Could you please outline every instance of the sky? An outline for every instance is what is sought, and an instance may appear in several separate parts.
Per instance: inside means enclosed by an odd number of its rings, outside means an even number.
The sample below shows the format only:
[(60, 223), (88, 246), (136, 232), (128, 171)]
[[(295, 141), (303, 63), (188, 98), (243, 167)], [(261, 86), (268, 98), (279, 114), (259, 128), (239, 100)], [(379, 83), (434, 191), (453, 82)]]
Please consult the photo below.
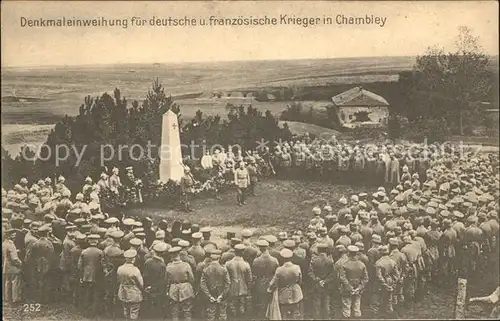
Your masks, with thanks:
[[(498, 2), (486, 1), (386, 2), (288, 2), (284, 1), (266, 2), (131, 2), (39, 2), (3, 1), (1, 5), (1, 52), (2, 66), (82, 65), (95, 64), (193, 62), (249, 60), (302, 59), (385, 56), (412, 56), (423, 54), (428, 46), (437, 46), (452, 51), (459, 26), (468, 26), (480, 39), (485, 53), (498, 55)], [(291, 25), (240, 27), (235, 26), (217, 27), (130, 27), (130, 20), (133, 16), (148, 20), (153, 17), (171, 17), (207, 18), (212, 15), (219, 17), (261, 17), (265, 15), (279, 18), (280, 13), (300, 17), (322, 17), (326, 15), (334, 18), (340, 14), (354, 17), (377, 16), (387, 19), (384, 26), (374, 25), (319, 25), (307, 28)], [(61, 27), (29, 28), (20, 26), (22, 18), (33, 19), (56, 19), (61, 17), (84, 19), (129, 19), (129, 28), (113, 27)]]

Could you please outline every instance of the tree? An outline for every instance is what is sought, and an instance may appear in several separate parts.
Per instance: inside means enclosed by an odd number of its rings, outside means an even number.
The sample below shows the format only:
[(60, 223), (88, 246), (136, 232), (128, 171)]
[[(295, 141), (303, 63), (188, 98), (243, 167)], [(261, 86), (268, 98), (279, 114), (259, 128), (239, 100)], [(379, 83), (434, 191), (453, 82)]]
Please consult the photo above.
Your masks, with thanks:
[(411, 121), (421, 117), (425, 119), (432, 119), (438, 117), (443, 117), (450, 127), (464, 135), (464, 118), (472, 121), (478, 110), (478, 102), (487, 99), (491, 92), (494, 78), (489, 62), (489, 57), (482, 52), (478, 37), (473, 36), (471, 30), (466, 27), (460, 27), (456, 42), (456, 51), (451, 53), (445, 53), (443, 49), (437, 48), (429, 48), (424, 56), (418, 56), (412, 72), (401, 75), (399, 82), (401, 92), (407, 96), (404, 100), (406, 109), (402, 111)]

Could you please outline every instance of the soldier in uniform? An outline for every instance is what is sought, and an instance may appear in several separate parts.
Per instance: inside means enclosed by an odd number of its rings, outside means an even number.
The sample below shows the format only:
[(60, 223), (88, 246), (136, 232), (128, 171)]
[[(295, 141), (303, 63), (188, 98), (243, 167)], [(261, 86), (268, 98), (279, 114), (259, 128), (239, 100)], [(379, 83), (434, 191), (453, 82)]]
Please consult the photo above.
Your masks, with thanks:
[(196, 182), (191, 172), (190, 168), (186, 166), (184, 169), (184, 175), (181, 179), (181, 193), (182, 193), (185, 210), (187, 212), (191, 212), (195, 211), (191, 208), (190, 202), (190, 198), (191, 200), (194, 190), (194, 186)]
[(48, 276), (50, 271), (52, 270), (55, 263), (54, 261), (55, 255), (54, 247), (52, 243), (48, 238), (50, 226), (46, 225), (42, 225), (38, 230), (39, 239), (32, 245), (31, 250), (28, 254), (28, 261), (34, 263), (34, 279), (36, 283), (35, 287), (37, 294), (37, 302), (43, 303), (47, 302), (49, 291), (49, 280)]
[(250, 239), (253, 235), (252, 231), (248, 230), (249, 229), (245, 229), (241, 232), (242, 240), (242, 244), (245, 245), (245, 249), (243, 253), (243, 257), (245, 261), (247, 261), (251, 266), (253, 262), (253, 261), (257, 256), (259, 253), (259, 251), (257, 247), (251, 243)]
[(66, 227), (66, 236), (62, 243), (62, 252), (60, 258), (59, 267), (61, 272), (61, 276), (62, 280), (61, 289), (66, 299), (71, 299), (70, 293), (71, 293), (70, 281), (71, 265), (71, 249), (76, 246), (75, 239), (76, 226), (70, 225)]
[(130, 249), (123, 253), (126, 262), (117, 269), (118, 291), (118, 299), (122, 302), (123, 310), (123, 314), (126, 320), (137, 320), (140, 310), (140, 303), (142, 302), (143, 298), (142, 292), (144, 287), (143, 279), (140, 270), (133, 264), (137, 254), (136, 250)]
[(166, 267), (165, 279), (166, 291), (168, 297), (170, 301), (171, 312), (172, 316), (171, 316), (174, 321), (178, 321), (181, 315), (183, 316), (183, 320), (190, 321), (192, 316), (192, 302), (195, 296), (194, 289), (193, 290), (194, 276), (191, 267), (188, 263), (182, 261), (179, 254), (180, 254), (181, 248), (176, 246), (168, 250), (168, 251), (172, 258), (170, 263)]
[(290, 261), (293, 256), (293, 252), (287, 248), (280, 251), (280, 256), (284, 259), (285, 263), (281, 266), (277, 268), (274, 276), (269, 285), (268, 292), (278, 291), (278, 300), (281, 313), (283, 320), (297, 320), (302, 319), (300, 304), (303, 299), (303, 295), (301, 287), (302, 279), (302, 275), (300, 267), (294, 264)]
[(204, 260), (205, 256), (205, 252), (201, 244), (202, 233), (198, 232), (192, 234), (193, 245), (187, 250), (188, 254), (192, 256), (197, 264)]
[(393, 293), (395, 287), (399, 281), (400, 274), (395, 261), (389, 257), (389, 248), (386, 246), (380, 246), (379, 251), (381, 257), (375, 264), (376, 273), (374, 298), (371, 303), (371, 308), (374, 313), (378, 313), (381, 307), (385, 313), (393, 313)]
[(200, 290), (204, 298), (205, 312), (206, 319), (209, 321), (219, 320), (220, 321), (225, 321), (227, 318), (227, 297), (229, 290), (231, 280), (227, 268), (221, 265), (219, 261), (221, 252), (220, 250), (213, 250), (210, 255), (211, 261), (203, 270), (201, 274), (200, 285)]
[(265, 240), (259, 239), (256, 244), (259, 248), (261, 254), (257, 257), (255, 259), (252, 264), (253, 286), (252, 296), (254, 299), (254, 304), (255, 312), (259, 318), (264, 318), (266, 309), (270, 301), (270, 296), (267, 290), (276, 270), (279, 264), (278, 260), (269, 254), (269, 243)]
[(359, 248), (355, 246), (351, 245), (347, 247), (348, 253), (348, 260), (341, 266), (339, 270), (340, 288), (342, 300), (342, 315), (344, 318), (357, 317), (355, 318), (361, 317), (361, 293), (363, 292), (364, 288), (368, 281), (368, 273), (365, 264), (358, 259)]
[(119, 191), (119, 187), (120, 189), (122, 185), (121, 180), (119, 176), (119, 169), (115, 167), (112, 170), (112, 174), (110, 178), (109, 179), (109, 189), (114, 193), (118, 195)]
[(156, 317), (159, 315), (164, 315), (165, 303), (165, 283), (166, 264), (163, 258), (168, 248), (167, 244), (161, 241), (153, 246), (150, 257), (145, 261), (143, 273), (145, 292), (148, 296), (147, 305), (147, 310), (150, 317)]
[(397, 238), (389, 238), (389, 256), (396, 264), (400, 276), (398, 282), (393, 286), (394, 292), (392, 297), (393, 301), (393, 306), (396, 307), (404, 302), (404, 282), (405, 278), (408, 273), (408, 261), (406, 255), (399, 251), (399, 242)]
[(98, 310), (101, 303), (101, 289), (103, 273), (102, 265), (103, 251), (97, 248), (100, 239), (99, 235), (91, 234), (87, 237), (88, 243), (88, 247), (82, 251), (78, 263), (78, 269), (80, 277), (80, 283), (82, 284), (84, 307), (84, 314), (92, 317), (97, 315), (99, 311)]
[(254, 157), (250, 157), (249, 162), (249, 166), (248, 164), (247, 169), (250, 179), (250, 183), (248, 187), (250, 195), (255, 196), (255, 188), (261, 174), (256, 164), (255, 158)]
[(245, 248), (244, 244), (236, 244), (234, 247), (234, 257), (225, 263), (225, 267), (227, 268), (231, 280), (231, 284), (228, 295), (229, 310), (231, 311), (231, 315), (236, 318), (244, 316), (250, 310), (251, 304), (251, 294), (252, 272), (249, 263), (244, 260), (242, 256)]
[(327, 244), (322, 243), (318, 245), (318, 255), (312, 258), (308, 271), (309, 275), (309, 279), (312, 283), (311, 286), (313, 287), (312, 291), (313, 297), (312, 299), (313, 319), (328, 319), (330, 316), (330, 291), (332, 287), (332, 281), (334, 277), (334, 262), (332, 258), (327, 255), (328, 248)]
[(21, 302), (22, 296), (21, 289), (22, 291), (21, 272), (22, 262), (18, 256), (16, 247), (13, 241), (16, 235), (16, 231), (12, 229), (6, 231), (7, 238), (2, 242), (2, 271), (4, 302), (8, 302), (16, 304)]
[(245, 167), (244, 163), (240, 162), (238, 167), (235, 169), (234, 174), (234, 180), (235, 184), (237, 187), (237, 201), (239, 206), (246, 204), (245, 200), (246, 198), (247, 189), (250, 183), (250, 176), (248, 171)]
[(108, 245), (103, 251), (102, 265), (104, 274), (104, 282), (105, 286), (104, 293), (104, 303), (106, 312), (113, 317), (115, 316), (116, 308), (116, 296), (118, 292), (117, 275), (117, 268), (123, 264), (123, 250), (119, 247), (120, 241), (124, 234), (123, 231), (115, 230), (109, 234), (110, 238)]
[(440, 265), (441, 278), (442, 284), (446, 284), (450, 285), (450, 282), (455, 274), (455, 270), (456, 246), (458, 241), (457, 238), (457, 233), (453, 227), (450, 219), (444, 219), (442, 223), (444, 230), (440, 238), (440, 256), (441, 260)]

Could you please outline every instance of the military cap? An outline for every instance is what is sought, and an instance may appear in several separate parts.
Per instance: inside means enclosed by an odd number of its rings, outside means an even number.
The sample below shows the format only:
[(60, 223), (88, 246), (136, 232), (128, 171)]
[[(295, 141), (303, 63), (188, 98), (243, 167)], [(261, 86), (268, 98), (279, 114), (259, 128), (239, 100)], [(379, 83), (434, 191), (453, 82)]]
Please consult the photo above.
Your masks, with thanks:
[(475, 215), (471, 215), (473, 216), (469, 216), (467, 219), (467, 222), (470, 223), (476, 223), (477, 221), (477, 217)]
[(373, 234), (372, 237), (372, 242), (374, 243), (378, 243), (378, 244), (382, 243), (381, 236), (377, 234)]
[(379, 247), (378, 250), (380, 254), (389, 254), (389, 250), (387, 246), (383, 245)]
[(446, 225), (449, 226), (453, 223), (452, 222), (451, 220), (446, 218), (447, 219), (444, 219), (442, 223), (446, 226)]
[(436, 214), (436, 212), (435, 208), (431, 207), (427, 207), (426, 212), (427, 214), (432, 216)]
[(210, 254), (215, 255), (221, 255), (222, 253), (222, 251), (218, 249), (214, 249), (210, 251)]
[(362, 198), (367, 197), (368, 194), (364, 192), (360, 193), (359, 192), (359, 197)]
[(184, 229), (186, 230), (182, 230), (181, 233), (182, 235), (186, 236), (190, 236), (191, 234), (191, 233), (190, 229)]
[(288, 238), (287, 232), (279, 232), (278, 236), (279, 240), (284, 240)]
[(346, 251), (346, 247), (342, 244), (337, 245), (335, 247), (335, 251), (342, 253), (345, 253)]
[(146, 236), (147, 235), (143, 232), (139, 232), (135, 233), (135, 236), (138, 238), (145, 238)]
[(330, 212), (333, 210), (331, 206), (329, 205), (325, 205), (324, 208), (325, 211)]
[(448, 210), (444, 210), (440, 212), (440, 216), (443, 217), (447, 217), (451, 214), (450, 213)]
[(259, 247), (268, 247), (269, 245), (269, 244), (266, 240), (262, 239), (258, 239), (260, 240), (257, 240), (256, 245)]
[(359, 250), (363, 250), (364, 249), (364, 245), (363, 242), (357, 242), (354, 244), (357, 248), (358, 247)]
[(180, 240), (181, 242), (181, 239), (179, 238), (173, 238), (170, 243), (173, 245), (177, 246)]
[(142, 222), (138, 221), (135, 221), (133, 225), (137, 228), (142, 228), (143, 225)]
[(170, 253), (177, 253), (181, 251), (183, 249), (179, 246), (175, 246), (171, 248), (167, 251)]
[(46, 224), (45, 224), (41, 226), (40, 226), (38, 230), (40, 232), (47, 232), (51, 230), (51, 229), (50, 225)]
[(290, 250), (285, 248), (280, 251), (280, 256), (286, 259), (294, 257), (293, 256), (293, 252)]
[(235, 237), (236, 233), (232, 231), (228, 231), (227, 234), (227, 238), (230, 239)]
[(478, 218), (483, 218), (481, 219), (487, 218), (487, 217), (486, 213), (482, 212), (481, 212), (479, 213), (478, 214)]
[(178, 242), (178, 246), (185, 248), (190, 246), (190, 242), (186, 240), (181, 240)]
[(332, 222), (338, 222), (338, 216), (336, 215), (332, 215), (331, 218)]
[(295, 241), (291, 240), (287, 240), (283, 241), (283, 246), (286, 248), (291, 248), (295, 247), (296, 243), (295, 245)]
[(359, 248), (357, 246), (353, 245), (349, 245), (347, 248), (347, 251), (353, 253), (359, 252)]
[(233, 237), (232, 239), (231, 237), (231, 241), (230, 239), (232, 245), (234, 245), (242, 243), (242, 240), (238, 238)]
[(456, 218), (463, 218), (464, 216), (464, 214), (458, 211), (454, 211), (453, 214)]
[(115, 217), (111, 217), (107, 219), (104, 222), (104, 223), (109, 224), (114, 224), (119, 223), (119, 220)]
[(203, 247), (203, 248), (205, 252), (209, 252), (214, 250), (218, 248), (217, 247), (214, 243), (208, 243), (208, 244)]
[(241, 234), (243, 238), (244, 237), (251, 237), (253, 235), (252, 231), (251, 231), (248, 229), (244, 229)]
[(279, 240), (273, 235), (265, 235), (263, 238), (268, 242), (272, 244), (277, 242)]
[(141, 228), (136, 228), (132, 229), (132, 231), (134, 234), (137, 233), (144, 232), (144, 228), (140, 227)]
[(167, 244), (164, 242), (158, 242), (153, 246), (153, 250), (156, 252), (160, 253), (165, 252), (168, 248)]
[(194, 233), (192, 235), (193, 240), (194, 239), (201, 239), (202, 237), (202, 233), (198, 232)]
[(79, 233), (76, 235), (76, 239), (81, 241), (86, 239), (87, 237), (85, 234)]
[(65, 228), (66, 231), (72, 231), (77, 229), (77, 226), (73, 225), (67, 225)]
[(139, 246), (143, 243), (142, 242), (140, 239), (133, 237), (135, 238), (133, 238), (129, 241), (130, 245), (135, 246)]
[(134, 220), (130, 218), (127, 218), (123, 220), (123, 224), (127, 226), (130, 226), (134, 225), (135, 221)]
[(114, 239), (119, 239), (123, 237), (124, 236), (124, 232), (120, 230), (116, 230), (112, 231), (109, 235), (110, 236)]
[(200, 229), (200, 232), (204, 234), (209, 233), (211, 233), (212, 229), (209, 227), (204, 227)]
[(344, 196), (339, 199), (339, 203), (345, 205), (348, 203), (346, 198)]
[(464, 201), (463, 206), (468, 208), (472, 206), (472, 203), (470, 202), (465, 202)]
[(155, 239), (164, 239), (166, 235), (164, 230), (159, 229), (159, 231), (158, 229), (155, 233)]
[(392, 245), (398, 246), (399, 244), (399, 242), (397, 238), (390, 238), (389, 240), (389, 244)]
[(235, 251), (242, 251), (247, 247), (243, 244), (239, 243), (238, 245), (237, 243), (234, 247)]
[(87, 236), (87, 239), (90, 240), (99, 240), (100, 238), (101, 237), (97, 234), (91, 234)]
[(137, 255), (137, 251), (133, 249), (130, 249), (126, 251), (123, 254), (123, 256), (126, 258), (135, 258)]

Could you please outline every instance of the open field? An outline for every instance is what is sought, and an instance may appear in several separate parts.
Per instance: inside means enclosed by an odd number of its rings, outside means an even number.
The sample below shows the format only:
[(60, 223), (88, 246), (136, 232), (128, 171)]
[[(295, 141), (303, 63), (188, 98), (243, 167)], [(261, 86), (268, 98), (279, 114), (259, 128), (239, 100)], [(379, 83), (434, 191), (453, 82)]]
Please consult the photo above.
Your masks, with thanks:
[[(123, 97), (130, 102), (134, 100), (142, 101), (156, 78), (162, 82), (167, 93), (173, 95), (181, 106), (181, 114), (187, 118), (193, 117), (198, 109), (209, 115), (226, 115), (225, 105), (228, 101), (224, 99), (209, 99), (213, 91), (256, 90), (283, 86), (302, 87), (316, 87), (331, 84), (344, 84), (385, 81), (396, 76), (399, 71), (411, 68), (415, 57), (381, 57), (377, 58), (356, 58), (305, 60), (173, 64), (138, 64), (87, 66), (72, 66), (33, 68), (4, 68), (1, 73), (2, 83), (1, 89), (2, 101), (2, 126), (16, 124), (34, 125), (32, 133), (22, 128), (12, 128), (2, 139), (2, 144), (13, 153), (17, 153), (22, 142), (41, 143), (45, 141), (47, 131), (35, 126), (52, 125), (65, 115), (76, 115), (87, 94), (94, 97), (106, 92), (112, 95), (114, 89), (119, 88)], [(252, 105), (263, 111), (269, 110), (277, 115), (285, 108), (285, 102), (260, 102), (252, 101)], [(323, 95), (330, 96), (331, 88)]]

